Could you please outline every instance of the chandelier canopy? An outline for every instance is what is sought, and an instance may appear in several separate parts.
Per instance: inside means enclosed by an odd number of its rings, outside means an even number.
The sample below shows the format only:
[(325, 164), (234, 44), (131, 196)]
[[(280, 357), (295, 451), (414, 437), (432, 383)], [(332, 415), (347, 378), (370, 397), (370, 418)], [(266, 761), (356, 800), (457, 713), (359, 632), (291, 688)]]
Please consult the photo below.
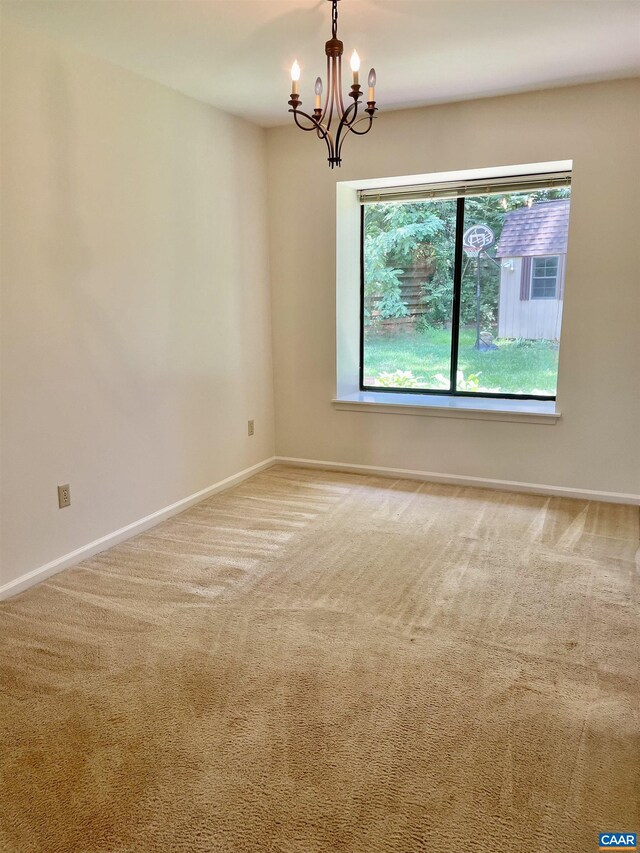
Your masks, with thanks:
[(323, 82), (319, 76), (315, 83), (315, 107), (311, 115), (300, 110), (299, 85), (301, 70), (296, 59), (291, 67), (292, 91), (289, 103), (296, 124), (301, 130), (315, 132), (318, 138), (323, 139), (327, 146), (330, 168), (340, 167), (342, 160), (341, 151), (347, 134), (364, 135), (371, 129), (377, 109), (375, 99), (376, 73), (372, 67), (368, 76), (368, 94), (367, 107), (363, 109), (361, 103), (362, 93), (359, 81), (360, 59), (355, 49), (351, 57), (352, 82), (350, 96), (354, 101), (345, 108), (342, 91), (342, 58), (344, 46), (337, 36), (338, 18), (338, 0), (328, 0), (332, 5), (332, 38), (326, 42), (325, 51), (327, 58), (327, 92), (324, 108), (322, 104)]

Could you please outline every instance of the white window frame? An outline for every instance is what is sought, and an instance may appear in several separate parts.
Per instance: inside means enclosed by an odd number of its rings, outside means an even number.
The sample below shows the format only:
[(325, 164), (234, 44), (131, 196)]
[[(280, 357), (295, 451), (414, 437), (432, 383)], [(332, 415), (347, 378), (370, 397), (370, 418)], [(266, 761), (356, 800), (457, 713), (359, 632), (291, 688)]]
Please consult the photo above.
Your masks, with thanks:
[[(530, 299), (535, 300), (558, 300), (559, 289), (560, 267), (560, 255), (545, 255), (532, 257), (530, 287)], [(536, 276), (535, 272), (536, 262), (550, 259), (556, 259), (556, 272), (554, 277), (550, 276)], [(535, 285), (536, 281), (546, 281), (553, 278), (554, 282), (554, 292), (552, 296), (546, 295), (535, 295)]]

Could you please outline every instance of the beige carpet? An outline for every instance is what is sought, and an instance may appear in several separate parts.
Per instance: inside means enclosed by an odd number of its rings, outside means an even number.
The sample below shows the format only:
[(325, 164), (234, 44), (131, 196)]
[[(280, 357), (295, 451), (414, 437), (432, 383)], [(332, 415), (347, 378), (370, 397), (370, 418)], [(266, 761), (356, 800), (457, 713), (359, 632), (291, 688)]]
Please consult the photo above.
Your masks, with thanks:
[(277, 467), (0, 605), (1, 721), (0, 850), (21, 853), (92, 853), (96, 851), (344, 853), (589, 853), (598, 849), (598, 832), (640, 830), (638, 549), (639, 510), (629, 507)]

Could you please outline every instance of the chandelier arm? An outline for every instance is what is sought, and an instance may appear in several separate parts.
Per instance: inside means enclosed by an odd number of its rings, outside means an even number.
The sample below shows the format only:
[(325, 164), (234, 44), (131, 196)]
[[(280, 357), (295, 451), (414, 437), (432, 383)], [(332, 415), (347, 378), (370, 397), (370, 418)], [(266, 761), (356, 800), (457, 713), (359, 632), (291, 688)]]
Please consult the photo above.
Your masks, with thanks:
[(332, 137), (329, 131), (324, 128), (320, 129), (319, 127), (318, 132), (318, 137), (324, 140), (326, 145), (329, 159), (333, 158), (334, 154), (334, 145)]
[(335, 146), (333, 138), (329, 131), (325, 131), (323, 138), (327, 146), (328, 156), (330, 162), (335, 156)]
[[(362, 116), (355, 122), (348, 127), (347, 131), (355, 134), (356, 135), (366, 135), (370, 130), (373, 124), (374, 119), (373, 115), (366, 117)], [(355, 125), (359, 124), (364, 121), (368, 121), (368, 125), (366, 129), (359, 131), (354, 129)]]
[[(336, 136), (336, 151), (338, 157), (340, 154), (344, 137), (354, 122), (357, 112), (358, 103), (356, 101), (352, 104), (351, 104), (343, 114), (341, 118)], [(354, 114), (349, 118), (351, 111)]]
[[(358, 100), (354, 100), (354, 103), (350, 104), (348, 108), (344, 112), (342, 118), (342, 122), (345, 126), (350, 127), (355, 121), (358, 114), (359, 104)], [(351, 112), (353, 113), (349, 118), (349, 115)]]
[[(341, 159), (341, 153), (343, 144), (350, 133), (361, 136), (366, 135), (371, 129), (373, 124), (374, 116), (372, 115), (367, 117), (363, 116), (351, 125), (343, 125), (345, 131), (339, 140), (339, 144), (337, 145), (336, 156)], [(358, 124), (369, 121), (366, 129), (358, 131), (353, 128)]]
[[(334, 157), (335, 147), (335, 143), (333, 137), (328, 128), (323, 125), (313, 117), (300, 110), (290, 110), (294, 115), (294, 121), (299, 128), (307, 132), (316, 131), (319, 138), (323, 139), (326, 144), (330, 160)], [(310, 122), (312, 126), (306, 127), (299, 122), (298, 115), (302, 116)]]
[[(322, 125), (313, 117), (298, 109), (292, 109), (288, 111), (293, 113), (295, 124), (304, 131), (321, 131), (326, 132)], [(306, 127), (300, 123), (298, 116), (302, 116), (310, 122), (312, 126)]]
[(337, 77), (336, 88), (338, 95), (338, 103), (339, 113), (342, 117), (345, 113), (345, 109), (343, 101), (342, 82), (342, 56), (338, 56), (338, 70)]
[(334, 82), (333, 65), (331, 57), (327, 56), (327, 96), (324, 113), (322, 117), (324, 122), (326, 116), (326, 124), (327, 128), (330, 128), (333, 116), (334, 104)]
[(331, 108), (330, 119), (335, 115), (336, 121), (338, 121), (341, 114), (340, 105), (340, 93), (339, 89), (340, 81), (340, 76), (338, 73), (338, 60), (333, 57), (331, 61), (332, 73), (331, 98)]
[(328, 128), (324, 126), (320, 125), (318, 128), (318, 137), (324, 140), (327, 147), (327, 149), (330, 162), (334, 156), (335, 149), (335, 145), (333, 137)]
[(324, 107), (321, 114), (320, 119), (323, 123), (327, 114), (328, 100), (329, 102), (328, 94), (330, 83), (329, 57), (327, 57), (327, 68), (326, 72), (327, 90), (327, 98), (326, 96)]
[(334, 59), (331, 63), (331, 112), (332, 116), (335, 109), (337, 121), (340, 114), (340, 106), (336, 97), (337, 85), (336, 81), (337, 77), (337, 69), (336, 60)]

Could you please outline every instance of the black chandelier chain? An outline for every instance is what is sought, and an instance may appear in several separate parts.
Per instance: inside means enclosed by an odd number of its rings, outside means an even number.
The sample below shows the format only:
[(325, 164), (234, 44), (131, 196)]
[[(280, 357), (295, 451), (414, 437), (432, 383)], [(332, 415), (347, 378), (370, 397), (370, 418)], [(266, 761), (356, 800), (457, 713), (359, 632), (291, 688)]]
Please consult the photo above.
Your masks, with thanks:
[(332, 0), (332, 38), (335, 39), (337, 38), (338, 14), (338, 9), (337, 4), (338, 0)]
[[(347, 136), (351, 133), (360, 136), (365, 135), (371, 129), (377, 109), (374, 94), (376, 76), (373, 68), (369, 74), (369, 97), (364, 108), (361, 103), (362, 93), (359, 81), (359, 59), (355, 50), (352, 62), (353, 80), (349, 94), (353, 102), (345, 108), (342, 91), (342, 59), (344, 47), (338, 36), (338, 0), (329, 0), (332, 4), (332, 38), (326, 42), (325, 51), (327, 58), (327, 93), (324, 108), (321, 103), (322, 83), (320, 77), (316, 81), (316, 100), (313, 115), (299, 109), (302, 103), (298, 93), (299, 66), (295, 62), (292, 71), (292, 94), (288, 102), (296, 124), (302, 130), (315, 133), (327, 146), (329, 164), (331, 168), (340, 167), (342, 160), (342, 147)], [(335, 132), (331, 131), (335, 113), (338, 122)]]

